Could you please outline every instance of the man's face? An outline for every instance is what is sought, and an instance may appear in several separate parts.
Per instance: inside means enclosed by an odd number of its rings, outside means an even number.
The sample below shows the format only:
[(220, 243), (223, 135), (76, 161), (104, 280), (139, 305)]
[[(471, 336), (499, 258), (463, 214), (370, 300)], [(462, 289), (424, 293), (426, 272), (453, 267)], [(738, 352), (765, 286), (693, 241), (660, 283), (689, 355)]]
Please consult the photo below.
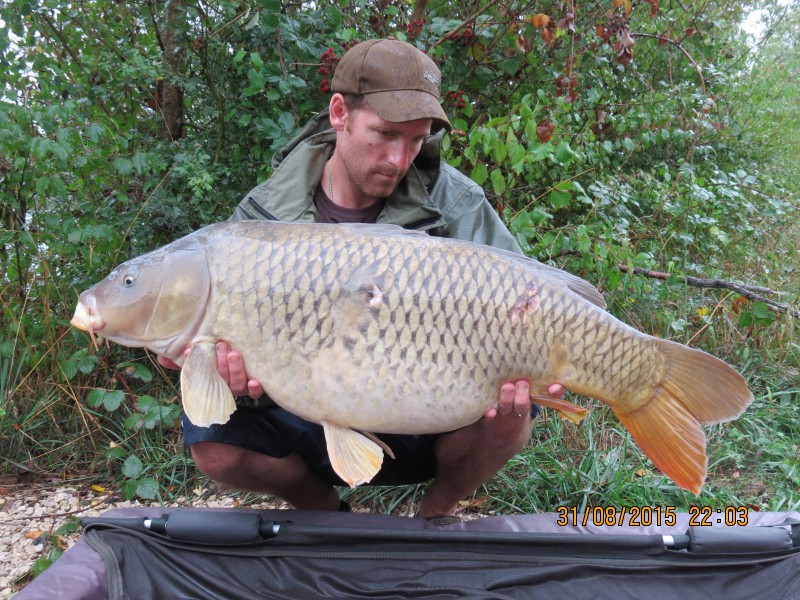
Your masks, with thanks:
[(362, 196), (361, 200), (376, 200), (390, 195), (405, 175), (420, 150), (425, 139), (430, 135), (432, 119), (424, 119), (399, 123), (382, 120), (368, 105), (345, 114), (344, 127), (337, 131), (336, 150), (353, 187)]

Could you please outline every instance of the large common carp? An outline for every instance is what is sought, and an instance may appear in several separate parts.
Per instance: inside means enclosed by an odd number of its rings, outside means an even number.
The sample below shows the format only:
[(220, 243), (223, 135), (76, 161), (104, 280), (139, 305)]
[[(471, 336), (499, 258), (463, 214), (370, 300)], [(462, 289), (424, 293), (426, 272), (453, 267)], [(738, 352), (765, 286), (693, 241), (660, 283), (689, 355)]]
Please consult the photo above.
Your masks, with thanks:
[(476, 422), (493, 403), (503, 381), (529, 378), (533, 395), (542, 395), (550, 383), (559, 382), (569, 390), (606, 402), (652, 461), (681, 487), (698, 493), (706, 477), (705, 437), (701, 425), (734, 419), (753, 399), (745, 380), (727, 364), (699, 350), (643, 334), (609, 315), (599, 292), (584, 280), (526, 257), (468, 242), (447, 240), (384, 225), (330, 225), (247, 221), (215, 224), (115, 268), (107, 278), (81, 294), (72, 325), (126, 346), (145, 347), (182, 365), (181, 380), (184, 411), (197, 426), (226, 422), (235, 407), (234, 397), (216, 370), (215, 341), (225, 340), (242, 355), (248, 372), (280, 406), (306, 419), (323, 424), (333, 469), (352, 486), (369, 481), (380, 467), (383, 454), (375, 433), (419, 434), (448, 431)]

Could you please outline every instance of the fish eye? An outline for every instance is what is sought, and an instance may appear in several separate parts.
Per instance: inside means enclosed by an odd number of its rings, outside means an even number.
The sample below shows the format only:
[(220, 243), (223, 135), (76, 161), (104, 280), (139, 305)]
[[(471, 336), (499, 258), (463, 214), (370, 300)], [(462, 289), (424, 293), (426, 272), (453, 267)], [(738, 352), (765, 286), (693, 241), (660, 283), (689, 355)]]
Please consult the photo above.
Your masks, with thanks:
[(123, 280), (123, 284), (127, 287), (131, 287), (136, 280), (136, 276), (132, 273), (128, 273), (124, 276)]

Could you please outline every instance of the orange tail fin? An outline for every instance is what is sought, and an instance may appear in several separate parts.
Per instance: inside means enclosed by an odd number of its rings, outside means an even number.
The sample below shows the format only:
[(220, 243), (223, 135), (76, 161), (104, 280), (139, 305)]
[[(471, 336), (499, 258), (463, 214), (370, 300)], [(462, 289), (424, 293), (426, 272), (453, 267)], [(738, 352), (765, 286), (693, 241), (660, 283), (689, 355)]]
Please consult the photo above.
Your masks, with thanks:
[(701, 425), (723, 422), (737, 418), (752, 401), (753, 397), (743, 377), (724, 362), (704, 352), (661, 339), (659, 347), (665, 359), (666, 368), (663, 379), (654, 385), (650, 395), (638, 409), (627, 412), (614, 412), (646, 455), (680, 487), (699, 494), (707, 474), (706, 441)]

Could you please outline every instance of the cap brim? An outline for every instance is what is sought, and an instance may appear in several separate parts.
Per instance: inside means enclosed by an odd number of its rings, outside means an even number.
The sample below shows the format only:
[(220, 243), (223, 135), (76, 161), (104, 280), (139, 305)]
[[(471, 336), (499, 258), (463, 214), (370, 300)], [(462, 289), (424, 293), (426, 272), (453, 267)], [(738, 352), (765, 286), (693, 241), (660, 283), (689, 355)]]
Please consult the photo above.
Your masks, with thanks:
[(436, 97), (429, 93), (416, 90), (393, 90), (365, 94), (365, 100), (377, 115), (388, 122), (404, 122), (427, 118), (432, 119), (442, 127), (450, 131), (452, 127), (447, 116)]

